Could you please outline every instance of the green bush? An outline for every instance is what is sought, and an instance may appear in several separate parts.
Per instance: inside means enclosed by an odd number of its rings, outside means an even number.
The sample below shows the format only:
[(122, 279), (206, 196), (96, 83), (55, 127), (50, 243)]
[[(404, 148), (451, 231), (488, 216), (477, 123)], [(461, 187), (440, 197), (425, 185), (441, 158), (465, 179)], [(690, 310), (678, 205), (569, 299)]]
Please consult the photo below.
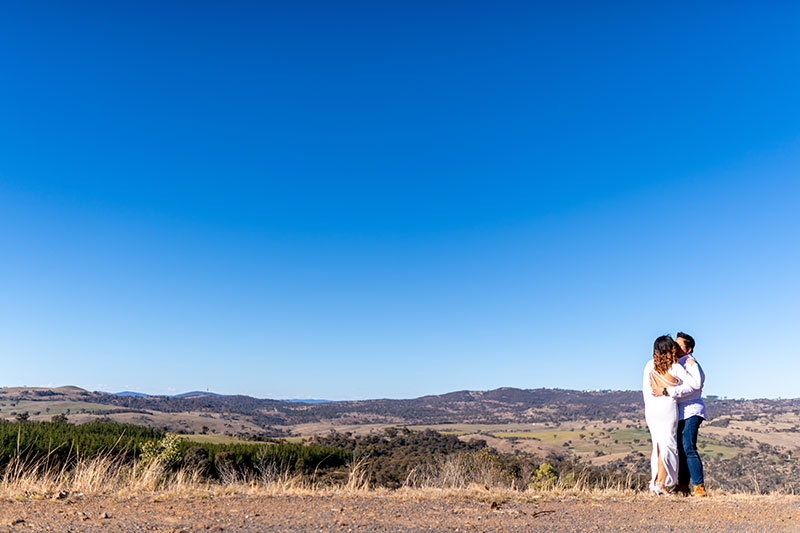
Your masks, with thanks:
[(211, 475), (213, 466), (209, 458), (208, 451), (200, 446), (192, 446), (184, 453), (182, 462), (184, 467), (188, 470), (195, 472), (203, 477), (207, 477)]
[(553, 487), (558, 480), (559, 476), (555, 468), (549, 463), (545, 462), (545, 463), (540, 464), (531, 482), (530, 487), (536, 489), (548, 489)]
[(180, 448), (181, 438), (174, 434), (169, 433), (159, 440), (151, 440), (147, 442), (142, 446), (141, 461), (144, 465), (154, 462), (160, 463), (162, 466), (171, 467), (177, 465), (181, 458), (182, 454)]

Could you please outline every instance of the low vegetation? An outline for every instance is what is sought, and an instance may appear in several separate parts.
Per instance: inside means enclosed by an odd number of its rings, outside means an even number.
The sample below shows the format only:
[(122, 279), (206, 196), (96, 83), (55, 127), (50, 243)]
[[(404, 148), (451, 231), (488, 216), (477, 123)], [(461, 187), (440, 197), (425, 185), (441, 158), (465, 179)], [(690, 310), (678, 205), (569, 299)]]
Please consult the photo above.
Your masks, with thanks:
[[(353, 435), (333, 432), (301, 444), (278, 441), (255, 443), (216, 443), (200, 442), (152, 428), (106, 422), (72, 425), (59, 418), (53, 422), (0, 422), (0, 490), (6, 494), (57, 495), (79, 491), (86, 493), (112, 493), (130, 491), (179, 491), (231, 487), (237, 490), (294, 488), (306, 490), (476, 490), (494, 494), (525, 493), (532, 491), (581, 492), (611, 491), (625, 493), (646, 490), (648, 457), (635, 451), (628, 457), (598, 467), (568, 454), (553, 454), (544, 458), (529, 453), (503, 454), (488, 446), (485, 440), (475, 438), (467, 440), (430, 430), (412, 431), (406, 428), (388, 428), (380, 435)], [(749, 493), (795, 493), (792, 483), (800, 469), (789, 453), (785, 464), (770, 459), (779, 450), (763, 448), (758, 451), (740, 454), (734, 460), (717, 457), (708, 458), (709, 481), (712, 486)], [(722, 478), (718, 461), (726, 461), (743, 471), (729, 479)]]
[(552, 458), (550, 463), (531, 456), (502, 455), (479, 440), (465, 442), (452, 435), (445, 435), (432, 431), (415, 432), (404, 428), (389, 428), (383, 436), (357, 437), (335, 433), (306, 444), (279, 442), (218, 444), (200, 443), (155, 429), (107, 422), (74, 425), (63, 422), (0, 422), (0, 465), (2, 472), (0, 487), (6, 491), (22, 491), (28, 494), (46, 494), (64, 491), (100, 492), (134, 490), (163, 490), (211, 485), (333, 487), (361, 490), (372, 488), (466, 489), (475, 486), (483, 490), (507, 490), (584, 489), (615, 486), (620, 489), (639, 489), (642, 481), (632, 476), (615, 480), (600, 471)]
[(351, 452), (341, 448), (281, 442), (217, 444), (196, 442), (152, 428), (109, 422), (97, 422), (75, 425), (60, 420), (53, 422), (0, 422), (0, 466), (3, 470), (3, 483), (7, 486), (17, 484), (23, 479), (40, 478), (47, 481), (45, 485), (67, 484), (92, 472), (91, 477), (108, 481), (109, 476), (119, 481), (126, 477), (134, 480), (146, 475), (151, 485), (188, 477), (203, 482), (227, 482), (266, 479), (272, 476), (309, 476), (345, 468), (352, 458)]
[[(642, 417), (641, 394), (633, 392), (498, 389), (484, 392), (466, 391), (414, 399), (307, 404), (233, 396), (194, 395), (182, 398), (162, 397), (138, 398), (88, 392), (71, 386), (54, 389), (0, 389), (0, 448), (0, 468), (25, 467), (25, 471), (69, 473), (101, 456), (121, 470), (150, 462), (159, 464), (168, 478), (181, 472), (205, 483), (258, 483), (279, 479), (316, 487), (351, 486), (379, 488), (488, 486), (516, 491), (549, 486), (613, 486), (640, 489), (649, 472), (650, 439)], [(706, 480), (712, 488), (752, 493), (795, 492), (794, 480), (800, 479), (800, 400), (723, 400), (712, 398), (707, 401), (711, 420), (701, 428), (699, 446), (706, 468)]]

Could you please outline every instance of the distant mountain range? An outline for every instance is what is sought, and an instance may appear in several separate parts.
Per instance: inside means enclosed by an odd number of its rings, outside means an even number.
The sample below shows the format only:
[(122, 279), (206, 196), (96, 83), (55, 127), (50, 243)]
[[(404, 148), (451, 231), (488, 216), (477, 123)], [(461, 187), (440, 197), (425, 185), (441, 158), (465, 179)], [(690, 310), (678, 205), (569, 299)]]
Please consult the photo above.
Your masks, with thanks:
[(207, 391), (193, 391), (172, 395), (154, 395), (132, 391), (121, 391), (123, 392), (109, 393), (117, 396), (146, 398), (163, 396), (175, 398), (184, 398), (200, 396), (223, 396), (220, 394)]
[[(207, 391), (193, 391), (172, 395), (154, 395), (132, 391), (121, 391), (123, 392), (109, 393), (116, 396), (144, 398), (152, 398), (162, 396), (174, 398), (184, 398), (208, 396), (216, 397), (225, 396), (221, 394)], [(314, 404), (321, 403), (328, 403), (332, 400), (318, 399), (285, 399), (284, 401), (296, 403)]]
[[(262, 399), (241, 395), (224, 395), (208, 392), (196, 391), (170, 396), (150, 396), (127, 392), (123, 394), (88, 393), (92, 402), (108, 405), (110, 409), (166, 412), (220, 413), (227, 417), (236, 416), (244, 417), (257, 426), (288, 426), (311, 423), (357, 424), (379, 423), (410, 424), (534, 422), (559, 422), (583, 419), (605, 419), (623, 416), (641, 418), (643, 405), (640, 391), (581, 391), (545, 388), (532, 389), (500, 388), (487, 391), (459, 391), (410, 399), (380, 399), (353, 401), (332, 401), (301, 399), (284, 400)], [(800, 400), (761, 400), (743, 401), (710, 399), (706, 401), (715, 413), (756, 409), (756, 404), (764, 403), (785, 408), (800, 406)]]
[[(85, 402), (87, 407), (71, 406), (71, 420), (77, 422), (100, 416), (122, 421), (188, 431), (207, 425), (211, 431), (245, 434), (279, 434), (296, 425), (313, 424), (329, 427), (344, 425), (381, 424), (406, 425), (427, 425), (457, 423), (485, 424), (524, 423), (557, 423), (582, 420), (643, 419), (643, 404), (641, 391), (579, 391), (547, 388), (533, 389), (502, 388), (486, 391), (461, 391), (409, 399), (379, 399), (355, 401), (332, 401), (301, 399), (287, 400), (261, 399), (243, 395), (223, 395), (206, 391), (194, 391), (171, 396), (152, 396), (130, 390), (115, 394), (88, 391), (77, 387), (44, 388), (15, 387), (0, 389), (0, 416), (11, 417), (19, 409), (12, 404), (16, 399), (46, 402)], [(754, 416), (766, 413), (773, 416), (800, 411), (800, 400), (726, 400), (709, 397), (706, 401), (711, 418), (732, 414)], [(59, 406), (41, 404), (40, 408), (30, 408), (33, 419), (48, 419)]]

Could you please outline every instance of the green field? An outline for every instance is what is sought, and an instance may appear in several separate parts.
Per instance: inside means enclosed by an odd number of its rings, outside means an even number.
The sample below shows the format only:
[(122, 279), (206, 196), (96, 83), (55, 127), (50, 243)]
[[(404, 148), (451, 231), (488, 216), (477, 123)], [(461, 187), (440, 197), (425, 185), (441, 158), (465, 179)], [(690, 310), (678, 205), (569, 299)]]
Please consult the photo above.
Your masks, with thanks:
[[(594, 453), (597, 449), (606, 454), (636, 451), (644, 452), (649, 451), (651, 445), (649, 432), (645, 429), (639, 429), (600, 430), (572, 430), (562, 431), (496, 432), (489, 433), (494, 437), (509, 439), (530, 439), (553, 445), (565, 447), (579, 453)], [(710, 438), (700, 436), (697, 442), (702, 454), (715, 455), (721, 454), (725, 458), (733, 457), (740, 453), (739, 449)]]
[[(411, 429), (432, 429), (445, 434), (458, 435), (474, 434), (478, 433), (497, 438), (513, 440), (535, 440), (547, 445), (562, 447), (579, 454), (594, 454), (598, 451), (605, 455), (635, 452), (648, 454), (651, 446), (649, 431), (645, 428), (623, 428), (618, 425), (612, 429), (595, 426), (584, 429), (567, 429), (529, 430), (530, 425), (516, 424), (444, 424), (428, 426), (412, 426)], [(737, 448), (708, 437), (699, 436), (698, 444), (702, 454), (716, 456), (721, 453), (723, 458), (734, 457), (742, 451)]]
[(639, 451), (649, 447), (650, 440), (647, 430), (637, 429), (604, 430), (594, 429), (592, 430), (565, 430), (513, 432), (494, 432), (490, 434), (496, 438), (515, 439), (530, 439), (539, 441), (543, 443), (568, 448), (579, 453), (589, 453), (599, 449), (606, 454)]
[(744, 451), (739, 448), (729, 445), (707, 437), (699, 436), (698, 439), (698, 450), (701, 455), (717, 456), (720, 453), (722, 458), (728, 459), (734, 457)]

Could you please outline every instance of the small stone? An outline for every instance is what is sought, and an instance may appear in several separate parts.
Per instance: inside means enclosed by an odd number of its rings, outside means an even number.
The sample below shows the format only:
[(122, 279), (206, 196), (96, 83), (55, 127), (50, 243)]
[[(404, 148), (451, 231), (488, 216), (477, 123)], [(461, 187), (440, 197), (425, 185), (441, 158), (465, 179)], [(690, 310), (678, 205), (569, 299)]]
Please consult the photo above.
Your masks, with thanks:
[(110, 519), (111, 517), (106, 511), (100, 513), (99, 518), (104, 519)]

